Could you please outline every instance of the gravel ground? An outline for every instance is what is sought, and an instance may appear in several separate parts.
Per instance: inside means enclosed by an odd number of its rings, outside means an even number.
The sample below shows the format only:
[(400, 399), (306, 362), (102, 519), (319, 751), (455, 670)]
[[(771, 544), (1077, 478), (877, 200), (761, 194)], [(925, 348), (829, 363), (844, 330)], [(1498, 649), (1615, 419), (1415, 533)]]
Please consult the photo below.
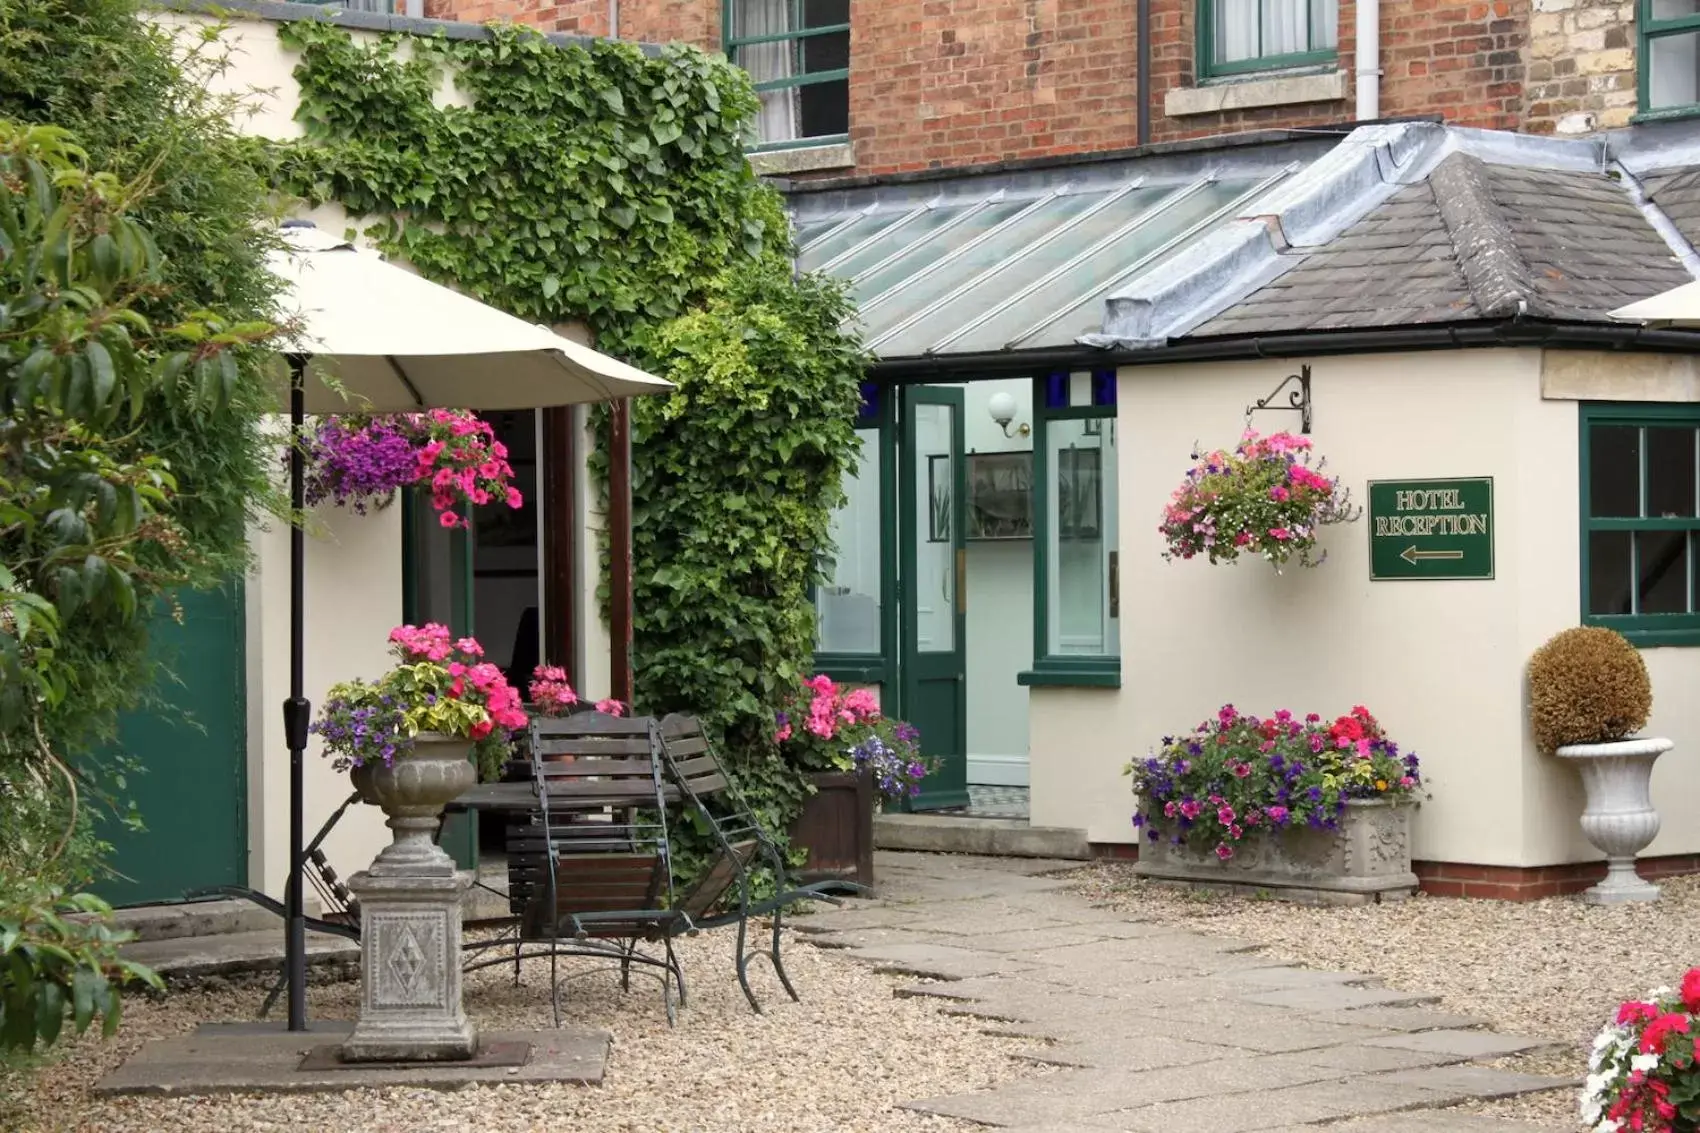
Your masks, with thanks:
[[(634, 977), (630, 995), (622, 993), (611, 965), (603, 964), (570, 983), (568, 1024), (604, 1027), (616, 1036), (602, 1086), (476, 1087), (454, 1092), (396, 1089), (329, 1094), (180, 1099), (93, 1099), (86, 1088), (150, 1038), (190, 1030), (201, 1021), (251, 1019), (262, 994), (254, 988), (183, 990), (158, 1003), (139, 998), (127, 1003), (123, 1029), (114, 1040), (78, 1039), (35, 1075), (20, 1114), (0, 1115), (0, 1126), (23, 1133), (288, 1130), (292, 1133), (406, 1133), (455, 1130), (625, 1133), (862, 1130), (901, 1133), (972, 1128), (956, 1121), (893, 1109), (900, 1101), (986, 1086), (1038, 1070), (1007, 1056), (1032, 1042), (986, 1036), (972, 1020), (942, 1015), (926, 999), (893, 997), (894, 981), (855, 961), (794, 939), (787, 942), (787, 968), (803, 1002), (791, 1003), (763, 963), (752, 964), (752, 982), (767, 1014), (751, 1013), (733, 976), (731, 936), (721, 932), (679, 942), (692, 1000), (673, 1030), (668, 1029), (656, 981)], [(467, 1010), (486, 1028), (549, 1028), (547, 961), (528, 961), (524, 984), (512, 987), (511, 968), (499, 967), (467, 977)], [(359, 985), (339, 983), (309, 988), (310, 1017), (353, 1018)]]
[[(1104, 863), (1072, 875), (1083, 895), (1139, 918), (1179, 925), (1204, 933), (1237, 937), (1267, 945), (1274, 955), (1311, 966), (1369, 973), (1398, 990), (1441, 995), (1446, 1010), (1483, 1019), (1498, 1031), (1550, 1038), (1568, 1045), (1563, 1051), (1494, 1063), (1507, 1068), (1579, 1079), (1585, 1072), (1588, 1046), (1621, 1001), (1678, 981), (1686, 968), (1700, 962), (1700, 876), (1664, 881), (1662, 900), (1647, 906), (1591, 907), (1572, 897), (1524, 903), (1418, 897), (1406, 902), (1348, 908), (1309, 907), (1271, 900), (1202, 894), (1150, 884), (1136, 878), (1126, 864)], [(1574, 1124), (1577, 1098), (1568, 1090), (1470, 1107), (1472, 1111)]]

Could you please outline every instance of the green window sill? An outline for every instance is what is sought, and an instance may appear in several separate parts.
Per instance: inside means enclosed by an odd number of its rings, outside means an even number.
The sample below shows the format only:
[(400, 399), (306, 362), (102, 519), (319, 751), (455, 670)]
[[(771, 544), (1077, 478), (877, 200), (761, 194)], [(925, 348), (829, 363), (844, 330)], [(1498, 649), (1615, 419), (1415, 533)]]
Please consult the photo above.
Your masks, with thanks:
[(1018, 684), (1025, 687), (1067, 687), (1120, 689), (1121, 685), (1120, 658), (1093, 658), (1088, 660), (1059, 661), (1054, 659), (1042, 659), (1035, 662), (1033, 668), (1018, 674)]
[(1615, 630), (1633, 645), (1639, 648), (1680, 647), (1700, 646), (1700, 626), (1657, 627), (1624, 625), (1622, 619), (1589, 616), (1583, 619), (1584, 624), (1602, 626)]
[(1631, 124), (1640, 124), (1691, 119), (1700, 117), (1700, 104), (1666, 108), (1643, 111), (1633, 116), (1630, 120)]

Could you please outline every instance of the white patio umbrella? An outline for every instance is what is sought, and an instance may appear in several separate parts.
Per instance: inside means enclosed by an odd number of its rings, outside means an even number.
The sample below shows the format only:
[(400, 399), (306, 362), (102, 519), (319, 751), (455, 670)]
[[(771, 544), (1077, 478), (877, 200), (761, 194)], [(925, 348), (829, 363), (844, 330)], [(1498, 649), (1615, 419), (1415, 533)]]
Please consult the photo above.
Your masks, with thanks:
[(1610, 317), (1619, 321), (1663, 324), (1675, 327), (1700, 327), (1700, 280), (1682, 285), (1649, 298), (1625, 306), (1610, 312)]
[[(297, 321), (297, 334), (289, 354), (291, 377), (289, 405), (293, 436), (300, 437), (306, 413), (405, 412), (433, 408), (489, 410), (553, 407), (665, 392), (671, 383), (421, 277), (298, 221), (284, 224), (285, 250), (273, 253), (269, 265), (288, 285), (278, 304), (284, 317)], [(311, 708), (304, 692), (305, 535), (299, 524), (291, 530), (291, 648), (290, 695), (283, 708), (291, 764), (290, 865), (286, 903), (289, 1030), (305, 1030), (305, 929), (301, 873), (304, 836), (304, 758)], [(292, 508), (298, 512), (305, 506), (303, 453), (294, 444), (289, 463)], [(309, 372), (329, 380), (307, 381)]]

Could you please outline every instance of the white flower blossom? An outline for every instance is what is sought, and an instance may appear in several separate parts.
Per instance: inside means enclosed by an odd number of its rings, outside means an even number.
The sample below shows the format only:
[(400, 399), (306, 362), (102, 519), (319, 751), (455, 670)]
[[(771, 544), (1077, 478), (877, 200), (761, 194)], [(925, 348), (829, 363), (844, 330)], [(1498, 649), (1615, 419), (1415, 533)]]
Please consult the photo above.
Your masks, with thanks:
[(1656, 1054), (1637, 1054), (1632, 1056), (1630, 1062), (1631, 1071), (1639, 1071), (1645, 1073), (1649, 1073), (1657, 1069), (1661, 1061), (1661, 1057)]

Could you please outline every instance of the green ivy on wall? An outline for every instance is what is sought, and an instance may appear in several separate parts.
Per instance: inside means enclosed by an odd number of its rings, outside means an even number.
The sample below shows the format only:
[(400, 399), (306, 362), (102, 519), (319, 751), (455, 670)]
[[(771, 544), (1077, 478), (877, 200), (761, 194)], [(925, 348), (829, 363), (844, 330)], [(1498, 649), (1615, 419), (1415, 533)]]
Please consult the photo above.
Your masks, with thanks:
[[(865, 357), (858, 339), (840, 330), (853, 310), (839, 285), (820, 277), (793, 277), (790, 231), (779, 195), (753, 175), (743, 152), (744, 129), (759, 105), (744, 71), (691, 47), (669, 47), (653, 58), (622, 42), (559, 47), (536, 33), (505, 25), (479, 41), (394, 36), (362, 44), (329, 23), (296, 22), (282, 27), (283, 43), (297, 51), (304, 140), (273, 151), (280, 183), (312, 201), (334, 200), (364, 218), (379, 246), (505, 310), (540, 323), (585, 322), (601, 347), (675, 382), (677, 392), (633, 404), (634, 636), (636, 699), (644, 712), (693, 711), (722, 735), (759, 807), (781, 827), (806, 793), (799, 771), (779, 764), (771, 742), (775, 709), (810, 664), (815, 628), (808, 592), (857, 444), (853, 422)], [(606, 452), (598, 452), (592, 466), (605, 475)], [(441, 97), (447, 76), (459, 98)]]

